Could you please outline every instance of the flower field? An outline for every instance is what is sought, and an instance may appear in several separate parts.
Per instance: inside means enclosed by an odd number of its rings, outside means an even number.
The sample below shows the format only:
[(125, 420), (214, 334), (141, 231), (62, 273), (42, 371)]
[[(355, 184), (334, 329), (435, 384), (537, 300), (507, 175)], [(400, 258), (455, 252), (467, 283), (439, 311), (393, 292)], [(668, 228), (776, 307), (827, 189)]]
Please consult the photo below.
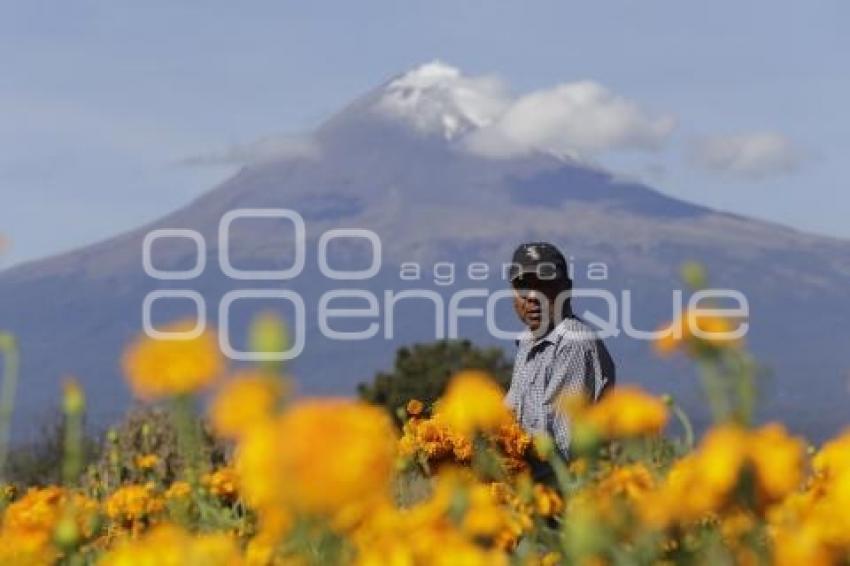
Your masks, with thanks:
[[(302, 399), (292, 397), (282, 368), (269, 364), (229, 371), (211, 334), (184, 341), (139, 340), (128, 347), (122, 360), (128, 383), (141, 401), (162, 405), (176, 434), (178, 460), (144, 448), (157, 433), (155, 424), (140, 425), (140, 450), (130, 454), (114, 430), (102, 466), (84, 465), (80, 453), (85, 396), (72, 380), (66, 384), (64, 395), (65, 434), (62, 482), (56, 485), (3, 485), (0, 564), (235, 564), (492, 565), (505, 564), (850, 564), (850, 432), (815, 448), (777, 424), (751, 424), (756, 368), (741, 342), (712, 342), (684, 332), (655, 344), (660, 355), (689, 355), (699, 367), (716, 424), (696, 440), (685, 415), (670, 398), (657, 398), (625, 383), (592, 406), (579, 399), (563, 399), (559, 408), (571, 417), (574, 452), (568, 462), (558, 458), (548, 437), (531, 438), (520, 429), (502, 403), (503, 392), (481, 371), (463, 371), (453, 378), (443, 398), (432, 407), (412, 398), (403, 409), (402, 431), (384, 409), (348, 399)], [(271, 350), (285, 338), (281, 328), (266, 318), (255, 325), (254, 340)], [(2, 338), (6, 385), (13, 379), (15, 342), (8, 335)], [(532, 471), (546, 461), (552, 474), (535, 482)], [(700, 318), (697, 327), (723, 327), (729, 320)], [(212, 391), (212, 401), (201, 410), (198, 395)], [(219, 458), (210, 457), (210, 442), (222, 447)]]

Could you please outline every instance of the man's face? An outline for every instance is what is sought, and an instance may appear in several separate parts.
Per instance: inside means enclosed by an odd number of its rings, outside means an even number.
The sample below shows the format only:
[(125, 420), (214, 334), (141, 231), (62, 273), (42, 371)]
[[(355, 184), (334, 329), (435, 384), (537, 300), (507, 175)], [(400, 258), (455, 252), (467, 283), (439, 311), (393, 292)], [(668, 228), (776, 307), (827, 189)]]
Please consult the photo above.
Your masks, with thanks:
[(564, 289), (563, 282), (557, 279), (542, 279), (535, 276), (526, 274), (514, 280), (512, 284), (514, 291), (514, 308), (521, 321), (533, 332), (545, 330), (560, 321), (560, 316), (556, 316), (556, 300), (560, 291)]

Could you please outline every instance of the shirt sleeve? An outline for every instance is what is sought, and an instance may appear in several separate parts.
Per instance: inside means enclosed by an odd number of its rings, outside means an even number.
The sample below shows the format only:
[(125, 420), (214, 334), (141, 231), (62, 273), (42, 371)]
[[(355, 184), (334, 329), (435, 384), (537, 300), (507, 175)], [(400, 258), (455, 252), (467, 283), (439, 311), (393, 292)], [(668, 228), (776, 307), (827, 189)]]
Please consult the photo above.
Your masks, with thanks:
[(550, 379), (546, 387), (544, 407), (547, 431), (553, 439), (559, 451), (564, 458), (568, 458), (570, 454), (571, 428), (569, 416), (558, 408), (560, 398), (565, 395), (582, 395), (593, 401), (595, 394), (594, 385), (597, 378), (595, 369), (599, 365), (592, 363), (595, 355), (592, 341), (578, 340), (565, 345), (557, 352)]

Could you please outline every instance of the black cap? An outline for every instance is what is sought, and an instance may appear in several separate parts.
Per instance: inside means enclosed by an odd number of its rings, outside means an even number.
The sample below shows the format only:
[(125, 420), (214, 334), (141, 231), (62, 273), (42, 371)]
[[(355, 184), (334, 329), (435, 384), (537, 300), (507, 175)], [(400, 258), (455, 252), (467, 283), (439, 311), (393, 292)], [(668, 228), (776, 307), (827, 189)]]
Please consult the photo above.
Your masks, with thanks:
[(521, 244), (514, 252), (509, 272), (511, 282), (525, 274), (533, 274), (543, 280), (559, 280), (570, 281), (565, 258), (553, 244), (546, 242), (531, 242)]

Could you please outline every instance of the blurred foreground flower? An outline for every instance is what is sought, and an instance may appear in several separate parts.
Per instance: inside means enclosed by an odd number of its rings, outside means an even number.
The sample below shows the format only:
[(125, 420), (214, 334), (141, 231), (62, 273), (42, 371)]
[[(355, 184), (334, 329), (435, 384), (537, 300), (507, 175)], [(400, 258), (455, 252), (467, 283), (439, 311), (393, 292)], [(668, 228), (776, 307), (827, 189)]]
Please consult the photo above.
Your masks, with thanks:
[(396, 434), (389, 417), (379, 408), (347, 400), (326, 399), (301, 401), (272, 421), (251, 429), (237, 447), (236, 464), (244, 496), (252, 504), (262, 508), (281, 506), (306, 514), (332, 516), (352, 506), (366, 506), (389, 495), (389, 484), (394, 465)]
[[(708, 432), (696, 451), (675, 462), (664, 483), (644, 508), (648, 520), (663, 523), (696, 521), (712, 513), (722, 512), (730, 506), (749, 505), (760, 511), (781, 500), (799, 487), (803, 479), (804, 447), (800, 440), (789, 435), (781, 425), (771, 424), (754, 431), (749, 431), (737, 425), (730, 424), (717, 427)], [(752, 477), (751, 483), (745, 480)]]
[(659, 329), (663, 333), (654, 343), (656, 351), (663, 356), (669, 355), (681, 349), (685, 349), (692, 354), (698, 353), (700, 348), (713, 347), (736, 347), (741, 345), (740, 337), (735, 337), (734, 333), (742, 321), (712, 314), (697, 310), (685, 312), (675, 320)]
[(581, 428), (585, 429), (584, 433), (610, 439), (615, 438), (623, 438), (660, 433), (666, 424), (668, 417), (668, 410), (664, 401), (633, 386), (623, 385), (606, 394), (598, 403), (590, 404), (583, 397), (568, 396), (561, 400), (561, 410), (565, 411), (575, 423), (577, 434), (582, 433)]
[(445, 396), (438, 405), (437, 412), (448, 426), (462, 434), (469, 434), (479, 431), (491, 431), (504, 424), (509, 424), (512, 420), (510, 412), (503, 402), (504, 393), (491, 377), (485, 372), (474, 370), (468, 370), (455, 375), (449, 384)]
[[(223, 372), (224, 362), (214, 333), (207, 330), (196, 337), (187, 339), (158, 339), (147, 336), (142, 336), (126, 350), (122, 361), (123, 368), (133, 391), (139, 398), (147, 400), (193, 393), (208, 385)], [(168, 326), (162, 331), (172, 333), (190, 331), (196, 324), (192, 321), (183, 321)]]
[(97, 523), (98, 507), (96, 502), (78, 493), (54, 486), (42, 488), (32, 488), (17, 501), (12, 503), (5, 509), (0, 534), (0, 564), (52, 564), (58, 557), (57, 550), (50, 545), (60, 525), (67, 525), (74, 539), (87, 539), (95, 533)]
[(130, 539), (118, 544), (115, 549), (107, 553), (99, 563), (103, 566), (122, 566), (173, 565), (238, 566), (244, 563), (236, 542), (232, 537), (222, 533), (193, 535), (174, 525), (164, 524), (156, 527), (140, 539)]
[(234, 376), (224, 384), (212, 403), (209, 412), (213, 429), (222, 438), (234, 439), (242, 436), (251, 428), (271, 418), (277, 410), (284, 394), (284, 385), (279, 377), (262, 372), (242, 372)]

